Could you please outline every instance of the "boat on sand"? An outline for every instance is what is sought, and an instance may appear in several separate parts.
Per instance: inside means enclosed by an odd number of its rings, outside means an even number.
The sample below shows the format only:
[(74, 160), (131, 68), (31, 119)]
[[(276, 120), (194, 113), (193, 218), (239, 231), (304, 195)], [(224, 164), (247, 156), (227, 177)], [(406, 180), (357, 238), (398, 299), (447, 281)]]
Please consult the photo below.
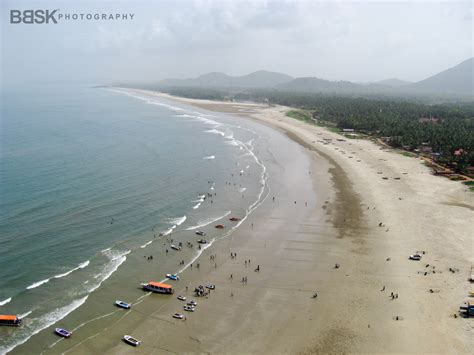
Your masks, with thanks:
[(122, 339), (126, 343), (133, 346), (139, 346), (141, 343), (142, 342), (133, 337), (129, 335), (124, 335)]
[(410, 260), (419, 261), (421, 260), (422, 256), (420, 254), (416, 253), (417, 254), (410, 255), (409, 258)]
[(61, 328), (55, 328), (55, 332), (56, 334), (65, 338), (69, 338), (72, 334), (73, 333), (65, 329)]
[(131, 307), (131, 304), (124, 302), (125, 301), (116, 300), (115, 303), (115, 305), (121, 308), (128, 309), (132, 308)]
[(142, 284), (141, 285), (143, 289), (149, 291), (157, 293), (168, 294), (173, 294), (174, 292), (173, 288), (171, 285), (159, 282), (155, 282), (151, 281), (150, 282)]

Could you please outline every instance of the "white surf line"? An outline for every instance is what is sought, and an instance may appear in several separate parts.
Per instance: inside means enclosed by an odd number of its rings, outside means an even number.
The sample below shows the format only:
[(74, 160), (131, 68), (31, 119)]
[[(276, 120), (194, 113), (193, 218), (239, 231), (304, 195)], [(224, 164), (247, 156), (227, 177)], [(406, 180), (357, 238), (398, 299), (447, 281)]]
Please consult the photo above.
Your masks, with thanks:
[(26, 287), (27, 290), (30, 290), (38, 287), (44, 284), (49, 282), (50, 280), (50, 278), (46, 279), (45, 279), (34, 283)]
[(11, 296), (10, 298), (8, 298), (2, 301), (0, 301), (0, 306), (6, 305), (8, 303), (12, 300)]
[(34, 310), (29, 310), (31, 311), (28, 311), (20, 315), (18, 315), (18, 318), (21, 319), (26, 317), (32, 313), (33, 311)]
[(61, 278), (67, 276), (73, 272), (86, 267), (90, 264), (90, 261), (88, 260), (78, 265), (77, 267), (70, 270), (62, 274), (59, 274), (52, 277), (56, 279)]
[(213, 219), (197, 222), (200, 223), (202, 224), (200, 224), (186, 228), (186, 230), (193, 230), (204, 227), (217, 221), (231, 214), (231, 211), (227, 211), (224, 215), (217, 217)]
[(153, 240), (151, 240), (146, 243), (140, 246), (140, 248), (143, 248), (141, 249), (145, 248), (153, 242)]

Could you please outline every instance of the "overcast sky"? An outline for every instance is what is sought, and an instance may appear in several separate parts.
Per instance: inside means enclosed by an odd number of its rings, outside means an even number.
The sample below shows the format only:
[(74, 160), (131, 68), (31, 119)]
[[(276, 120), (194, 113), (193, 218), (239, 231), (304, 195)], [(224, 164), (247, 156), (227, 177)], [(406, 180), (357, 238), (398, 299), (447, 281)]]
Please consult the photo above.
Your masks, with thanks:
[[(214, 1), (210, 0), (162, 1), (15, 1), (5, 0), (1, 4), (2, 40), (2, 74), (4, 83), (49, 80), (86, 80), (97, 84), (121, 81), (155, 80), (172, 77), (185, 78), (216, 70), (232, 75), (239, 75), (262, 69), (287, 73), (293, 76), (313, 76), (331, 80), (372, 81), (395, 77), (411, 81), (423, 79), (473, 56), (473, 6), (471, 1), (458, 2), (452, 1), (282, 1)], [(59, 9), (61, 13), (134, 13), (134, 20), (62, 21), (58, 24), (39, 25), (9, 24), (11, 9)]]

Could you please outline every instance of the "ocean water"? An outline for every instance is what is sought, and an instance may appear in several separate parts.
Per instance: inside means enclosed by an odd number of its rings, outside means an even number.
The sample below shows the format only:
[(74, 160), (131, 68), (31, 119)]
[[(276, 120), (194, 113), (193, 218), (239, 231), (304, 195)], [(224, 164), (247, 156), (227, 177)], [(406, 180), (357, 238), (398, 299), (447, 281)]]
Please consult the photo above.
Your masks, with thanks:
[[(105, 317), (103, 302), (117, 296), (118, 290), (127, 301), (134, 302), (144, 294), (136, 287), (140, 281), (161, 280), (166, 272), (182, 272), (198, 255), (196, 230), (204, 230), (209, 241), (224, 237), (241, 223), (227, 220), (233, 215), (243, 219), (267, 196), (266, 169), (258, 154), (262, 138), (257, 128), (250, 123), (244, 125), (230, 116), (210, 113), (142, 93), (87, 87), (55, 86), (37, 86), (2, 92), (0, 155), (0, 314), (17, 314), (25, 321), (21, 328), (0, 327), (0, 353), (8, 352), (48, 327), (71, 318), (67, 326), (78, 329), (97, 317)], [(183, 250), (177, 253), (168, 248), (171, 242), (183, 244)], [(153, 270), (144, 260), (153, 255)], [(213, 228), (218, 222), (226, 225), (222, 231)], [(177, 267), (178, 260), (184, 260), (184, 266)], [(51, 346), (49, 337), (42, 346)]]

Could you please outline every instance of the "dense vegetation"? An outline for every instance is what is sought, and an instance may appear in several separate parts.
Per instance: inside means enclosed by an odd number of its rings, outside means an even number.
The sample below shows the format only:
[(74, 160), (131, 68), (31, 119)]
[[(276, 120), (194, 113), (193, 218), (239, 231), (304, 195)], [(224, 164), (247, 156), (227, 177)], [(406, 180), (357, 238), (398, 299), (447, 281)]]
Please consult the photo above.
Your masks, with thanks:
[[(351, 128), (358, 132), (380, 137), (386, 137), (387, 143), (395, 147), (402, 147), (408, 150), (414, 150), (420, 147), (431, 148), (433, 159), (442, 164), (464, 173), (469, 166), (474, 166), (474, 103), (440, 103), (409, 101), (405, 99), (397, 98), (353, 97), (317, 94), (289, 93), (270, 90), (246, 90), (234, 91), (214, 89), (190, 88), (167, 88), (167, 92), (179, 96), (195, 98), (222, 100), (253, 101), (284, 105), (307, 111), (320, 124), (327, 124), (340, 128)], [(290, 116), (308, 121), (308, 116), (300, 111), (291, 111)], [(435, 118), (428, 122), (423, 122), (422, 118)]]

